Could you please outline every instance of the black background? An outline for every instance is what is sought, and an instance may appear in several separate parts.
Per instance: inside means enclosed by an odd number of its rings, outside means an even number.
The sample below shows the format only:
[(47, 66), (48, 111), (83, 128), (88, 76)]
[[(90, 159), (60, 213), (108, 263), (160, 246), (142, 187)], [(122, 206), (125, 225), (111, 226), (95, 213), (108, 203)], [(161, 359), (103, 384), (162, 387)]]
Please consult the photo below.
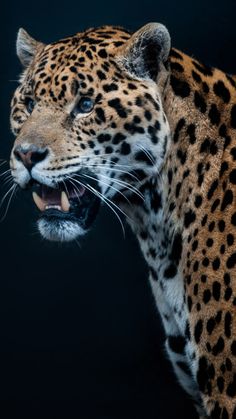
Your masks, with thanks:
[[(148, 284), (146, 268), (135, 239), (127, 227), (125, 240), (116, 218), (104, 209), (100, 215), (93, 230), (78, 244), (57, 245), (42, 241), (35, 227), (36, 211), (30, 197), (20, 192), (11, 205), (6, 218), (0, 225), (1, 254), (0, 274), (0, 415), (4, 418), (54, 418), (139, 419), (194, 418), (195, 414), (188, 399), (179, 387), (164, 356), (162, 331)], [(15, 53), (15, 40), (18, 27), (23, 26), (36, 38), (45, 42), (53, 41), (89, 27), (109, 24), (124, 25), (133, 31), (149, 21), (158, 21), (166, 24), (171, 33), (173, 45), (178, 48), (226, 71), (236, 73), (235, 27), (236, 0), (158, 1), (146, 0), (142, 2), (132, 0), (104, 1), (33, 1), (19, 0), (5, 2), (1, 7), (1, 54), (0, 77), (1, 88), (0, 103), (1, 116), (0, 157), (7, 159), (13, 140), (9, 127), (9, 103), (20, 69)]]

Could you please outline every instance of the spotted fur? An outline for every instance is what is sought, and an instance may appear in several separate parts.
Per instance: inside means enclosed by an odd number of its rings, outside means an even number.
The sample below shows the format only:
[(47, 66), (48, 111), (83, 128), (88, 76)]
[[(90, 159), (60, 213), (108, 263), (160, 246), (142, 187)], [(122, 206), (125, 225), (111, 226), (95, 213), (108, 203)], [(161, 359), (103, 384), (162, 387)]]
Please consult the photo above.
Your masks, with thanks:
[[(46, 159), (35, 166), (34, 178), (50, 185), (83, 167), (91, 167), (99, 180), (102, 192), (106, 198), (111, 199), (129, 216), (128, 221), (136, 234), (149, 269), (151, 287), (166, 331), (166, 349), (180, 383), (193, 399), (201, 418), (224, 419), (236, 419), (236, 160), (236, 83), (234, 78), (217, 69), (208, 67), (175, 49), (169, 50), (169, 34), (162, 25), (149, 24), (133, 35), (120, 28), (108, 27), (92, 29), (47, 46), (37, 42), (21, 30), (18, 40), (18, 55), (26, 67), (12, 101), (11, 121), (13, 130), (17, 137), (15, 146), (33, 144), (50, 149)], [(12, 173), (16, 182), (23, 187), (29, 180), (29, 175), (14, 156), (14, 148), (11, 159)], [(78, 114), (75, 107), (81, 96), (91, 97), (94, 102), (94, 111), (85, 115)]]

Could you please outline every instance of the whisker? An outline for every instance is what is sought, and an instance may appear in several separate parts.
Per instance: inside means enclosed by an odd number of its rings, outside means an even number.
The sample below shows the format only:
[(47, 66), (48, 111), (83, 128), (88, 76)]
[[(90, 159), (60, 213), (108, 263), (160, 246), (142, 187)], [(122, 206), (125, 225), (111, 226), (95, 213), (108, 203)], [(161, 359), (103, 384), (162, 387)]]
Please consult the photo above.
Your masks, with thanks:
[[(80, 203), (80, 201), (81, 201), (79, 193), (80, 192), (78, 188), (72, 180), (72, 178), (70, 178), (70, 182), (72, 183), (75, 190), (75, 192)], [(68, 195), (69, 197), (69, 194)]]
[[(98, 191), (97, 190), (98, 194), (99, 194), (105, 199), (113, 205), (126, 217), (131, 221), (132, 221), (128, 215), (120, 208), (113, 202), (108, 198), (103, 195), (103, 194)], [(94, 189), (90, 184), (89, 186)], [(80, 175), (83, 176), (85, 175)]]
[[(130, 190), (132, 192), (137, 195), (143, 200), (144, 200), (144, 196), (143, 195), (137, 188), (132, 185), (131, 185), (124, 181), (119, 179), (112, 178), (112, 181), (125, 188), (126, 189)], [(110, 180), (111, 180), (109, 177), (104, 175), (100, 174), (101, 177), (104, 177)], [(74, 177), (79, 176), (79, 174), (75, 174)]]
[[(86, 184), (86, 185), (82, 182), (73, 178), (73, 180), (84, 187), (89, 190), (101, 199), (111, 210), (116, 216), (117, 217), (122, 228), (123, 234), (125, 238), (125, 231), (124, 226), (120, 217), (112, 206), (113, 205), (120, 211), (128, 218), (129, 218), (124, 212), (111, 201), (102, 194), (95, 189), (90, 185)], [(108, 203), (110, 202), (111, 204)]]
[[(102, 182), (103, 184), (114, 190), (118, 193), (122, 195), (127, 202), (131, 205), (131, 203), (127, 197), (120, 191), (116, 188), (108, 183), (105, 183), (103, 180)], [(88, 178), (89, 178), (93, 180), (97, 180), (96, 178), (85, 174), (81, 175)], [(108, 176), (107, 179), (109, 179)]]
[(13, 184), (5, 194), (1, 200), (0, 204), (0, 208), (1, 208), (5, 200), (9, 194), (10, 192), (11, 194), (12, 189), (15, 188), (16, 184)]
[(140, 144), (136, 144), (136, 146), (140, 148), (146, 155), (154, 167), (156, 164), (156, 163), (153, 159), (153, 157), (150, 152), (150, 151), (145, 148), (145, 147)]
[[(106, 204), (112, 211), (116, 216), (119, 221), (120, 224), (122, 229), (123, 235), (125, 238), (125, 229), (122, 221), (119, 215), (112, 206), (106, 201), (110, 201), (100, 193), (94, 189), (91, 185), (86, 184), (86, 186)], [(118, 206), (117, 208), (120, 210)], [(112, 204), (114, 204), (113, 202)]]
[(12, 177), (9, 177), (3, 180), (3, 185), (6, 186), (10, 183), (12, 182), (13, 184), (14, 181)]
[(0, 177), (6, 176), (7, 173), (11, 172), (11, 169), (9, 169), (0, 174)]
[(127, 175), (128, 175), (133, 178), (138, 182), (140, 183), (140, 179), (138, 179), (138, 177), (131, 173), (127, 171), (111, 167), (112, 168), (108, 167), (110, 168), (105, 167), (102, 165), (96, 164), (96, 163), (93, 165), (86, 165), (86, 167), (93, 167), (97, 168), (96, 167), (100, 169), (108, 170), (108, 169), (113, 171), (123, 173)]
[[(11, 193), (7, 204), (6, 209), (3, 215), (0, 220), (1, 223), (6, 217), (11, 203), (11, 202), (16, 190), (17, 186), (17, 184), (14, 184), (8, 192), (11, 190)], [(2, 203), (1, 204), (2, 206)]]

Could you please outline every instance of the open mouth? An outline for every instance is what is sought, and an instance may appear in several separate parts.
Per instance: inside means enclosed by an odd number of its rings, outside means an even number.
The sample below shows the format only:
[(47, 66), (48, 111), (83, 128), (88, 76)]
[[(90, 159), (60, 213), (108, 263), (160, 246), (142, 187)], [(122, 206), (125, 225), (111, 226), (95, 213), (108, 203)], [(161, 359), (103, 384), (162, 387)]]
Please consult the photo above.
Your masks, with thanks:
[(38, 224), (40, 232), (44, 238), (54, 241), (69, 241), (74, 239), (78, 236), (85, 233), (95, 219), (99, 209), (100, 204), (100, 200), (96, 193), (99, 192), (98, 182), (95, 180), (85, 185), (72, 179), (59, 182), (55, 188), (39, 183), (34, 184), (33, 199), (37, 207), (41, 212)]

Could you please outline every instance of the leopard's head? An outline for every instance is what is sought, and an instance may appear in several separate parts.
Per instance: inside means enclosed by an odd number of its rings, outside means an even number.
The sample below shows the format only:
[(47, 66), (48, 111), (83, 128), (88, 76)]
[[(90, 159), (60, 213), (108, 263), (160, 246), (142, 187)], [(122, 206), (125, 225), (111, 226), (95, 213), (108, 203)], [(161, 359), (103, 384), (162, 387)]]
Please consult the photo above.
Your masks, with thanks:
[(19, 85), (12, 100), (11, 119), (12, 130), (16, 137), (10, 160), (11, 169), (14, 180), (21, 188), (33, 187), (33, 198), (40, 211), (38, 226), (41, 235), (49, 240), (62, 241), (69, 241), (84, 233), (91, 225), (98, 211), (100, 202), (103, 201), (112, 206), (112, 200), (119, 197), (123, 199), (131, 193), (139, 195), (139, 184), (147, 178), (157, 175), (163, 163), (169, 132), (169, 126), (162, 107), (162, 93), (164, 84), (168, 77), (168, 58), (170, 47), (170, 38), (167, 30), (162, 24), (150, 23), (132, 35), (120, 28), (109, 26), (89, 30), (48, 45), (35, 41), (21, 28), (18, 34), (17, 43), (17, 53), (24, 68)]

